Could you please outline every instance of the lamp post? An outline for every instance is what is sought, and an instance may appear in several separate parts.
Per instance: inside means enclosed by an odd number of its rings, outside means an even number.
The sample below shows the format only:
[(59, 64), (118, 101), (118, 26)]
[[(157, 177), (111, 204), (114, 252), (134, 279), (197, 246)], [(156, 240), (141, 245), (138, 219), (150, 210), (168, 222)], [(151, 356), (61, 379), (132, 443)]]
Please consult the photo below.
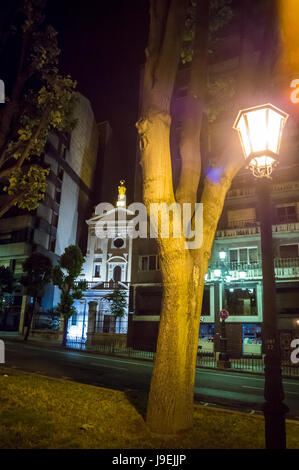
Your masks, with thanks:
[(280, 348), (279, 339), (277, 329), (276, 306), (275, 298), (276, 294), (274, 265), (272, 247), (272, 231), (270, 186), (272, 170), (277, 165), (277, 161), (283, 129), (288, 115), (271, 104), (267, 104), (240, 111), (233, 127), (238, 131), (246, 161), (249, 161), (249, 167), (255, 177), (259, 178), (257, 186), (257, 193), (259, 200), (263, 285), (263, 349), (265, 356), (265, 383), (264, 392), (265, 402), (263, 406), (265, 421), (265, 436), (267, 449), (284, 449), (286, 445), (285, 416), (289, 408), (283, 403), (284, 395), (282, 382)]
[[(225, 319), (222, 318), (220, 322), (220, 312), (215, 318), (215, 331), (218, 336), (219, 334), (219, 349), (220, 347), (219, 355), (217, 359), (217, 367), (222, 368), (230, 368), (231, 365), (227, 351), (227, 339), (225, 323)], [(229, 273), (225, 264), (226, 257), (227, 253), (224, 251), (219, 251), (218, 255), (219, 259), (217, 269), (214, 270), (214, 276), (219, 279), (219, 287), (221, 287), (221, 310), (224, 306), (225, 292), (225, 282), (230, 283), (230, 278)]]

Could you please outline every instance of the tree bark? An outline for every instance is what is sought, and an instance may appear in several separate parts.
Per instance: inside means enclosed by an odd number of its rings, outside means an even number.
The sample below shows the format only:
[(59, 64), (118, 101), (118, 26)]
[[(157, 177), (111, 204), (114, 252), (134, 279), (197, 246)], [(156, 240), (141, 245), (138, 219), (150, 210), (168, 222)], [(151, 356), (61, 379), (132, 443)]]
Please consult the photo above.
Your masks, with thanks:
[(26, 332), (24, 337), (24, 341), (27, 341), (28, 338), (30, 333), (32, 321), (34, 316), (35, 310), (36, 301), (36, 297), (34, 297), (32, 308), (31, 312), (29, 316), (29, 320), (27, 326)]
[(63, 333), (62, 345), (65, 349), (67, 343), (67, 339), (68, 325), (68, 318), (64, 318)]
[(204, 282), (204, 273), (194, 264), (191, 254), (186, 250), (170, 254), (167, 249), (161, 264), (163, 276), (165, 280), (157, 348), (148, 403), (146, 422), (151, 431), (161, 434), (171, 434), (192, 427), (193, 417), (194, 385), (198, 342), (198, 336), (200, 317), (197, 305), (202, 302)]

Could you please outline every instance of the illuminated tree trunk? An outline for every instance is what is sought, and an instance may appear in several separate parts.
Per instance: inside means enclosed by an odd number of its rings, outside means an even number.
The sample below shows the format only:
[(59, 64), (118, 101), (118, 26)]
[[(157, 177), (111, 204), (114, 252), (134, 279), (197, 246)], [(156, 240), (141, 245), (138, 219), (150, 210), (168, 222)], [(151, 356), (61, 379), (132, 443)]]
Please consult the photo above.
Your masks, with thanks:
[[(174, 253), (172, 258), (167, 252), (162, 259), (162, 272), (167, 271), (167, 279), (164, 283), (164, 290), (157, 349), (147, 410), (147, 424), (151, 430), (163, 434), (170, 434), (192, 427), (193, 415), (194, 385), (200, 315), (198, 315), (197, 306), (202, 300), (204, 277), (199, 274), (192, 264), (191, 256), (186, 253)], [(197, 292), (196, 296), (195, 285)]]
[[(185, 238), (163, 238), (159, 224), (157, 228), (159, 253), (163, 284), (163, 296), (157, 348), (148, 403), (146, 423), (151, 431), (163, 434), (171, 434), (192, 427), (194, 386), (199, 327), (205, 278), (217, 225), (222, 212), (225, 198), (234, 176), (244, 164), (238, 147), (233, 139), (228, 139), (222, 153), (217, 156), (217, 164), (207, 169), (203, 179), (203, 186), (200, 201), (203, 205), (203, 242), (201, 247), (194, 249), (187, 247)], [(175, 193), (173, 188), (170, 146), (170, 104), (177, 72), (182, 44), (184, 22), (187, 9), (187, 0), (151, 0), (151, 20), (143, 82), (142, 107), (139, 121), (136, 125), (139, 133), (141, 162), (143, 177), (143, 198), (149, 214), (151, 203), (177, 205), (172, 214), (172, 224), (180, 223), (180, 207), (185, 203), (193, 204), (198, 201), (197, 194), (201, 172), (200, 137), (206, 81), (210, 0), (198, 0), (195, 20), (196, 30), (193, 47), (193, 57), (186, 101), (187, 105), (183, 118), (180, 151), (182, 162), (179, 183)], [(248, 89), (253, 84), (245, 68), (252, 65), (248, 56), (248, 33), (241, 42), (240, 66), (238, 88), (244, 95), (249, 96)], [(237, 110), (240, 99), (239, 95), (234, 104)]]

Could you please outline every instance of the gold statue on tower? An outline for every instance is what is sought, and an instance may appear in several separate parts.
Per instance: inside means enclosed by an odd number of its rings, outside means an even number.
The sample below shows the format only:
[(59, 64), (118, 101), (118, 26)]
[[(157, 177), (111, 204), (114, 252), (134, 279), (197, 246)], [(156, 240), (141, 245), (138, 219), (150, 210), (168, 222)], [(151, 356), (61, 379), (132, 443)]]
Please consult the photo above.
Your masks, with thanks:
[(118, 194), (117, 207), (126, 207), (126, 189), (127, 189), (124, 184), (125, 184), (125, 180), (121, 180), (120, 183), (120, 185), (118, 187)]

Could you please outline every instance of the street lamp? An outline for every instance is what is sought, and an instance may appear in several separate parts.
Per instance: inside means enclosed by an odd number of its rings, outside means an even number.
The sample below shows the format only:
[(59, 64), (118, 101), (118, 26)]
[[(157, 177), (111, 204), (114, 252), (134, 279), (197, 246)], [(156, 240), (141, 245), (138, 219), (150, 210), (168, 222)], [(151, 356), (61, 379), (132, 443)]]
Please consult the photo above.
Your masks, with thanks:
[[(221, 295), (221, 312), (215, 316), (214, 322), (215, 332), (215, 337), (218, 337), (217, 342), (215, 345), (215, 349), (217, 360), (217, 367), (224, 368), (229, 368), (231, 365), (228, 355), (227, 350), (227, 341), (225, 324), (225, 320), (220, 321), (220, 315), (223, 310), (224, 312), (223, 306), (225, 295), (225, 283), (229, 284), (232, 278), (225, 262), (226, 261), (227, 253), (226, 251), (219, 251), (218, 254), (219, 259), (217, 263), (217, 267), (214, 271), (214, 277), (219, 279), (219, 295)], [(220, 304), (220, 297), (219, 302)]]
[(233, 127), (238, 131), (246, 161), (249, 161), (249, 167), (255, 177), (260, 179), (257, 189), (259, 200), (263, 282), (263, 348), (265, 356), (265, 385), (264, 392), (265, 402), (263, 406), (265, 421), (265, 429), (266, 447), (272, 449), (282, 449), (286, 447), (285, 416), (289, 408), (283, 403), (284, 395), (282, 382), (280, 348), (277, 327), (275, 297), (276, 293), (274, 265), (272, 247), (272, 230), (270, 188), (270, 177), (277, 162), (283, 128), (289, 115), (270, 104), (266, 104), (240, 111)]
[(249, 167), (255, 177), (270, 177), (273, 169), (276, 165), (279, 152), (283, 128), (288, 117), (287, 114), (271, 104), (264, 105), (251, 108), (240, 111), (234, 124), (233, 128), (238, 131), (245, 159), (249, 161)]

